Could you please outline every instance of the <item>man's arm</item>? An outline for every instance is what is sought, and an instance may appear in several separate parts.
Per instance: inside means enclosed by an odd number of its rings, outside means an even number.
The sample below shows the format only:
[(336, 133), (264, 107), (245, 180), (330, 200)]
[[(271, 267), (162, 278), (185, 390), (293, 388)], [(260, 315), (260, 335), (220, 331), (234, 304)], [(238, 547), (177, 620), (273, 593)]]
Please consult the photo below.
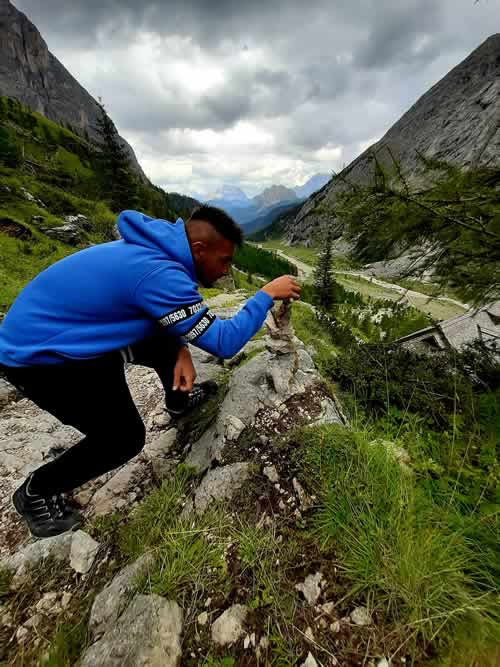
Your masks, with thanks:
[(261, 327), (275, 299), (298, 299), (300, 295), (300, 287), (291, 276), (283, 276), (267, 284), (245, 303), (242, 309), (233, 317), (223, 321), (207, 311), (182, 336), (184, 340), (219, 357), (229, 358), (235, 355), (255, 334)]
[(229, 358), (235, 355), (261, 327), (272, 304), (274, 299), (296, 299), (300, 297), (300, 287), (291, 276), (283, 276), (274, 280), (266, 285), (247, 301), (243, 307), (233, 318), (222, 320), (212, 314), (202, 300), (195, 285), (186, 273), (173, 269), (166, 269), (149, 275), (136, 289), (136, 300), (139, 305), (163, 326), (168, 334), (179, 337), (183, 340), (219, 357)]

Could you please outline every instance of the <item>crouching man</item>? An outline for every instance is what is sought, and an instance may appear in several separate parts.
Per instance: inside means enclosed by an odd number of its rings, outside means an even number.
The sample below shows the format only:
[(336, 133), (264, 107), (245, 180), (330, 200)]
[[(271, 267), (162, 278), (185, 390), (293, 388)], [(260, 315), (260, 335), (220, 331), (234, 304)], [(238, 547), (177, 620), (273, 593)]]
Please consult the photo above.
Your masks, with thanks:
[(183, 415), (217, 390), (214, 383), (194, 384), (195, 374), (188, 343), (219, 357), (229, 358), (236, 354), (261, 327), (274, 299), (300, 298), (300, 287), (289, 275), (275, 279), (257, 292), (231, 320), (220, 320), (209, 311), (198, 291), (198, 284), (209, 286), (228, 273), (236, 245), (242, 242), (242, 231), (225, 212), (210, 206), (199, 206), (185, 224), (180, 218), (174, 223), (126, 210), (118, 217), (118, 227), (123, 239), (86, 248), (51, 265), (23, 289), (8, 312), (0, 328), (0, 372), (28, 398), (66, 424), (72, 425), (85, 436), (56, 459), (35, 470), (13, 494), (13, 504), (36, 537), (49, 537), (78, 527), (82, 517), (65, 501), (64, 494), (121, 465), (139, 453), (145, 443), (145, 428), (130, 394), (125, 377), (124, 362), (135, 363), (154, 368), (163, 384), (167, 411), (174, 416)]

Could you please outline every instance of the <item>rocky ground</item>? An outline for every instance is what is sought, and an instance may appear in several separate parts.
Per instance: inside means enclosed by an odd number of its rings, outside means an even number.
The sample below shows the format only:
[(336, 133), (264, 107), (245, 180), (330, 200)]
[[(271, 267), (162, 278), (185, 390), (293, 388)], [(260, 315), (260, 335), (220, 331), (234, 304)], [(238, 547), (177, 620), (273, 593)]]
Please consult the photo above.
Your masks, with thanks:
[[(108, 537), (113, 527), (110, 517), (126, 518), (161, 481), (170, 479), (180, 462), (195, 470), (195, 482), (179, 507), (182, 519), (194, 522), (212, 506), (225, 507), (230, 524), (244, 515), (264, 537), (286, 551), (286, 530), (300, 523), (314, 502), (294, 475), (291, 451), (274, 445), (296, 426), (345, 422), (340, 406), (325, 388), (306, 349), (291, 331), (287, 309), (278, 309), (269, 315), (265, 328), (239, 355), (225, 364), (198, 349), (192, 350), (200, 380), (217, 377), (222, 385), (216, 409), (173, 425), (165, 411), (159, 381), (150, 369), (129, 366), (126, 377), (148, 429), (145, 450), (128, 464), (79, 490), (75, 497), (88, 521), (78, 532), (40, 541), (32, 540), (10, 507), (10, 494), (27, 473), (75, 442), (80, 436), (4, 386), (0, 423), (0, 468), (2, 553), (0, 587), (0, 659), (9, 664), (43, 664), (50, 627), (65, 620), (71, 624), (70, 636), (85, 635), (81, 666), (112, 665), (252, 665), (276, 663), (270, 652), (269, 621), (259, 608), (250, 608), (245, 597), (249, 590), (248, 574), (230, 541), (224, 550), (228, 579), (226, 593), (214, 589), (213, 597), (184, 604), (144, 588), (137, 594), (138, 577), (151, 575), (155, 554), (147, 552), (123, 568)], [(294, 664), (314, 665), (359, 664), (385, 665), (384, 658), (366, 663), (362, 657), (339, 661), (332, 649), (355, 642), (374, 624), (367, 608), (332, 603), (335, 574), (322, 566), (314, 545), (308, 553), (299, 554), (289, 586), (303, 629), (297, 628), (302, 646)], [(229, 317), (239, 308), (243, 295), (218, 296), (211, 306), (221, 317)], [(238, 646), (237, 657), (212, 663), (201, 655), (223, 655), (226, 648)], [(66, 662), (56, 664), (74, 664), (69, 647), (65, 645)]]

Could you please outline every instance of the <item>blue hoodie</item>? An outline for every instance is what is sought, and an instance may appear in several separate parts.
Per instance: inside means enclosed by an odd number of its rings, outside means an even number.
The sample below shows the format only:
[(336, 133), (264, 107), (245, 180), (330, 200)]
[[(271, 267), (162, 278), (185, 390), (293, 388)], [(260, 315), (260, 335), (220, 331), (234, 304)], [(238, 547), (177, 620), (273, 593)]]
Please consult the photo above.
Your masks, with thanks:
[(97, 245), (80, 251), (57, 262), (42, 272), (22, 290), (8, 312), (0, 328), (0, 363), (9, 366), (24, 366), (60, 363), (67, 359), (88, 359), (125, 347), (161, 331), (223, 358), (230, 358), (259, 330), (273, 301), (264, 291), (258, 291), (232, 319), (221, 320), (210, 313), (198, 291), (195, 269), (183, 221), (179, 218), (175, 224), (151, 218), (137, 211), (125, 211), (117, 218), (122, 240)]

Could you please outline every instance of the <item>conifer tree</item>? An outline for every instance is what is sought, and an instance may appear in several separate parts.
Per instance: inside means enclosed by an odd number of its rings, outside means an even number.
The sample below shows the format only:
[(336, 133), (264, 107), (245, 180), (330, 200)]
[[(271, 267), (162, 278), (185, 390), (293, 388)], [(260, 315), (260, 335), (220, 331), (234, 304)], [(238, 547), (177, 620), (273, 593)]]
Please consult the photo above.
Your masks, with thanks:
[(335, 283), (333, 275), (332, 260), (333, 228), (329, 225), (324, 236), (323, 247), (319, 255), (317, 264), (313, 275), (313, 279), (315, 294), (315, 300), (323, 309), (328, 310), (331, 306), (334, 300), (334, 289)]
[(116, 211), (134, 207), (137, 201), (137, 183), (130, 169), (129, 160), (125, 150), (120, 141), (113, 123), (105, 110), (104, 106), (100, 104), (100, 115), (97, 121), (97, 131), (100, 136), (99, 149), (97, 155), (97, 161), (102, 195), (109, 203), (111, 208)]

